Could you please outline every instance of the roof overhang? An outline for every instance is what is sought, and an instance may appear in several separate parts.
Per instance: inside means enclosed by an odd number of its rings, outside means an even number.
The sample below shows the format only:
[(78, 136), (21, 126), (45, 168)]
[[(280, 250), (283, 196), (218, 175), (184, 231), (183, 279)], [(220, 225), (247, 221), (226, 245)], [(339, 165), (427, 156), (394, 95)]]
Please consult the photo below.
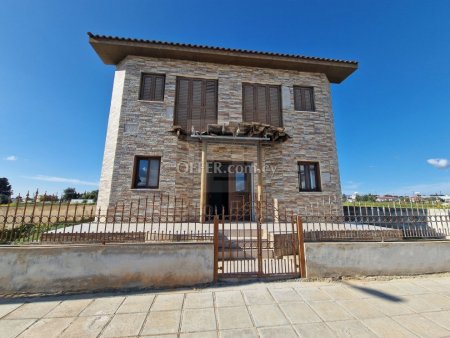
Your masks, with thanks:
[(325, 74), (330, 82), (335, 83), (340, 83), (358, 68), (358, 62), (352, 61), (338, 60), (297, 55), (282, 54), (234, 49), (165, 42), (149, 40), (131, 39), (98, 35), (88, 33), (89, 37), (89, 42), (104, 63), (107, 64), (116, 65), (129, 55), (194, 61), (254, 67), (291, 70), (306, 72), (321, 73)]

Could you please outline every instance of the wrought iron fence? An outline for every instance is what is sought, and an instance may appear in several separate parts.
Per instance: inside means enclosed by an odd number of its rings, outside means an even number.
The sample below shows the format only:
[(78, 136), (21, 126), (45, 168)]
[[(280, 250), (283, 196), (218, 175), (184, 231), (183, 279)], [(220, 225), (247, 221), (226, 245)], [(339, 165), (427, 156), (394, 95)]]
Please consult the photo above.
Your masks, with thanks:
[[(284, 208), (282, 200), (276, 201), (267, 194), (258, 205), (255, 197), (248, 201), (236, 201), (235, 205), (227, 210), (223, 207), (219, 208), (201, 208), (197, 203), (171, 195), (159, 193), (150, 194), (145, 198), (127, 202), (119, 202), (106, 210), (102, 210), (91, 204), (75, 204), (58, 200), (46, 201), (45, 194), (42, 203), (38, 198), (37, 192), (34, 196), (27, 195), (23, 199), (0, 207), (0, 244), (53, 243), (81, 243), (180, 241), (213, 241), (214, 231), (213, 225), (215, 215), (226, 224), (234, 224), (239, 231), (248, 224), (258, 223), (270, 233), (271, 226), (289, 222), (300, 215), (303, 223), (303, 237), (305, 241), (381, 241), (415, 239), (448, 239), (450, 235), (450, 209), (444, 205), (418, 203), (404, 204), (374, 205), (356, 203), (339, 208), (340, 202), (326, 200), (322, 203), (291, 210)], [(289, 225), (284, 232), (289, 233)]]

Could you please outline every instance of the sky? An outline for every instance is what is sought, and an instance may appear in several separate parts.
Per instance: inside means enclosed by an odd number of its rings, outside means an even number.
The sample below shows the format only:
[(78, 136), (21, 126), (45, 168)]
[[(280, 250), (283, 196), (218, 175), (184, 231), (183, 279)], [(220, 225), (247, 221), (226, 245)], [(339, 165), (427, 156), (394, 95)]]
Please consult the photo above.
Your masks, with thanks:
[(450, 1), (374, 0), (336, 1), (243, 0), (123, 1), (70, 1), (51, 0), (41, 1), (1, 0), (0, 7), (0, 176), (8, 178), (16, 195), (36, 190), (61, 194), (63, 189), (70, 186), (82, 191), (97, 189), (100, 175), (114, 72), (114, 67), (103, 64), (88, 43), (87, 31), (108, 35), (306, 55), (359, 61), (359, 69), (340, 85), (332, 85), (333, 104), (342, 189), (344, 193), (411, 194), (450, 193)]

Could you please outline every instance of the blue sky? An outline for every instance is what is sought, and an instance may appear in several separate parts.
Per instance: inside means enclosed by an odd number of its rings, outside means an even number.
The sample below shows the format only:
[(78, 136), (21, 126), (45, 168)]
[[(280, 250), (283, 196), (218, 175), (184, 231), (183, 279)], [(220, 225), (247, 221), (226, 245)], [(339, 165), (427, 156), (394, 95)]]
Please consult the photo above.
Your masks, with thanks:
[[(74, 186), (81, 191), (95, 189), (99, 180), (114, 70), (112, 66), (103, 65), (88, 43), (86, 32), (118, 36), (142, 38), (355, 60), (360, 62), (360, 69), (343, 83), (332, 87), (341, 178), (344, 192), (396, 193), (400, 194), (450, 192), (450, 153), (450, 1), (265, 1), (186, 1), (44, 1), (3, 0), (0, 5), (0, 136), (0, 177), (8, 177), (17, 194), (38, 188), (49, 193), (60, 192), (67, 186)], [(444, 159), (431, 165), (428, 159)]]

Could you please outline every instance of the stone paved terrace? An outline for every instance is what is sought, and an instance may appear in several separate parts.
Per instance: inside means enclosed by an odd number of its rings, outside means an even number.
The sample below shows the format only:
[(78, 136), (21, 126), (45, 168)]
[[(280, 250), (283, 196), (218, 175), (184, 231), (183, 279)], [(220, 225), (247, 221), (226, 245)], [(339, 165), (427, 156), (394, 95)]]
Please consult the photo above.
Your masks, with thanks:
[(173, 290), (118, 293), (104, 293), (34, 298), (4, 298), (0, 304), (0, 337), (145, 337), (271, 337), (417, 337), (450, 337), (450, 275), (438, 275), (417, 278), (396, 279), (388, 281), (351, 280), (340, 282), (311, 282), (289, 281), (217, 286), (194, 290)]

